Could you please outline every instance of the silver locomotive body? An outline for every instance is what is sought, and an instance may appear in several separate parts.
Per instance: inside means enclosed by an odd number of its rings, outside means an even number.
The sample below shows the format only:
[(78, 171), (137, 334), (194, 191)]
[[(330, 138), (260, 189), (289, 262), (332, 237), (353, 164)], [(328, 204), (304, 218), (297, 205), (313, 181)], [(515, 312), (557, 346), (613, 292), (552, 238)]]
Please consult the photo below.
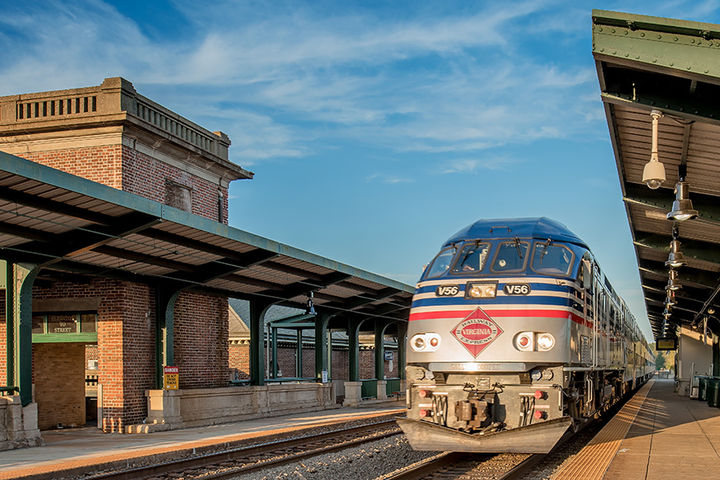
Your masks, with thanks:
[(478, 222), (450, 239), (425, 271), (414, 296), (408, 330), (407, 367), (407, 418), (399, 421), (414, 448), (424, 450), (543, 453), (549, 451), (572, 424), (578, 425), (607, 408), (647, 377), (648, 352), (641, 352), (637, 345), (646, 346), (630, 314), (597, 267), (586, 245), (561, 225), (548, 219)]

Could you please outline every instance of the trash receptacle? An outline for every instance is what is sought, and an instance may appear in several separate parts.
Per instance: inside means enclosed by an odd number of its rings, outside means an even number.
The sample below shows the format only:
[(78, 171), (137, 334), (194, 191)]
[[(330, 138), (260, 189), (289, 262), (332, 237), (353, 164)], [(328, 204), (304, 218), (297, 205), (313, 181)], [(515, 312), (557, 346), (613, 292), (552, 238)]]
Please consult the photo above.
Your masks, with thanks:
[(720, 378), (716, 377), (711, 377), (708, 379), (707, 394), (707, 402), (709, 406), (714, 407), (720, 407)]
[(699, 386), (698, 395), (698, 400), (705, 401), (707, 401), (707, 389), (709, 376), (699, 376), (699, 381), (698, 388)]

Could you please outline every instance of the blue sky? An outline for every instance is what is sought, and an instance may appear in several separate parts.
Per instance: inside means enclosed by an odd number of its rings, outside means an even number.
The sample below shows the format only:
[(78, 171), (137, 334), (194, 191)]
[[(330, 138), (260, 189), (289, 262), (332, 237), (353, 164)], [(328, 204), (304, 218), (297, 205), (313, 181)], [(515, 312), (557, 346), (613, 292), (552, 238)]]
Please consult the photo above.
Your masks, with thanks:
[(0, 2), (0, 95), (97, 85), (106, 77), (124, 76), (143, 94), (210, 129), (224, 131), (232, 138), (231, 160), (256, 173), (254, 180), (232, 184), (230, 223), (236, 227), (412, 284), (446, 238), (479, 218), (547, 216), (563, 222), (589, 244), (618, 292), (627, 300), (649, 338), (650, 332), (591, 52), (591, 8), (720, 23), (720, 1), (477, 1), (352, 1), (199, 2), (181, 1), (76, 1)]

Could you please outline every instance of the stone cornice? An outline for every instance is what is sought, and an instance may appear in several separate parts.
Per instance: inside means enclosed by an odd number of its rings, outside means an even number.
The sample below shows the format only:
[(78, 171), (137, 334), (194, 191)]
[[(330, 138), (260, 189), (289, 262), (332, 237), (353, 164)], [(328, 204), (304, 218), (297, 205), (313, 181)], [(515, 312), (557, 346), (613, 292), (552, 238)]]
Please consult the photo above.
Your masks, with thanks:
[(0, 97), (0, 137), (5, 137), (6, 142), (10, 137), (23, 135), (27, 141), (27, 136), (39, 133), (94, 128), (102, 126), (122, 125), (136, 132), (140, 130), (148, 133), (155, 138), (154, 144), (160, 148), (165, 144), (185, 150), (188, 157), (193, 157), (212, 164), (230, 181), (235, 179), (252, 178), (253, 174), (228, 160), (228, 148), (231, 140), (223, 132), (212, 132), (137, 93), (131, 83), (119, 77), (105, 79), (100, 86)]

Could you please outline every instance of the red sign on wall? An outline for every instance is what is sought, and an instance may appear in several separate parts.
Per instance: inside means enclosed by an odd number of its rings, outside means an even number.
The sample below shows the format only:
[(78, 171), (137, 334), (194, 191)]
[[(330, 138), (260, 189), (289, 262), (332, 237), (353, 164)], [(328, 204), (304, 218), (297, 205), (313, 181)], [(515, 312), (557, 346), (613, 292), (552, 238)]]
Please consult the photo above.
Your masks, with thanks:
[(167, 390), (171, 389), (176, 390), (179, 388), (179, 367), (175, 366), (163, 366), (163, 388)]
[(479, 307), (469, 315), (454, 328), (451, 332), (475, 358), (504, 331)]

